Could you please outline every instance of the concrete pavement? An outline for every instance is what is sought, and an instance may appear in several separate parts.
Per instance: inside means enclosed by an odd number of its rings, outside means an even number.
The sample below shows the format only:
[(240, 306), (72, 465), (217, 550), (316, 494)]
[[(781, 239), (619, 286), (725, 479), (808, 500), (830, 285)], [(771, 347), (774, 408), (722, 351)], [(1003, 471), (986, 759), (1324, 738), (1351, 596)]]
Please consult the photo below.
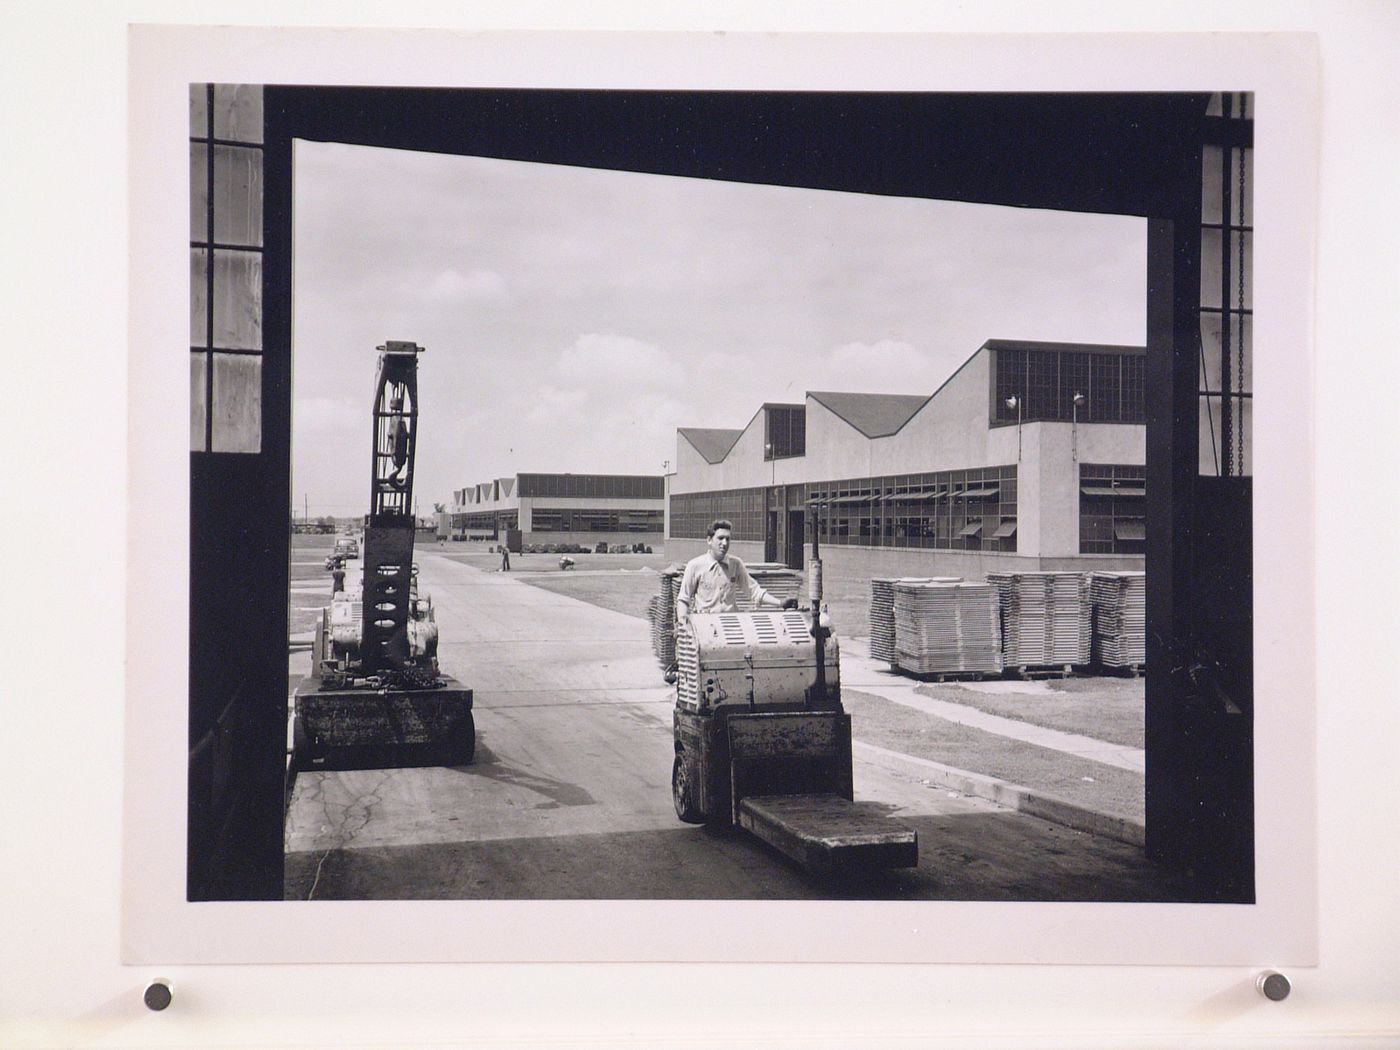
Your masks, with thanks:
[[(327, 897), (706, 897), (823, 897), (843, 893), (872, 898), (1170, 900), (1171, 888), (1135, 848), (1038, 819), (1005, 790), (998, 801), (949, 786), (956, 777), (932, 778), (928, 763), (859, 745), (855, 763), (856, 797), (921, 830), (920, 868), (854, 889), (817, 886), (754, 840), (678, 824), (669, 791), (671, 693), (652, 657), (645, 620), (601, 608), (423, 551), (420, 584), (433, 595), (442, 637), (440, 659), (445, 670), (476, 691), (479, 759), (470, 767), (302, 773), (298, 779), (287, 822), (288, 895)], [(874, 663), (843, 647), (843, 685), (868, 692), (878, 671)]]

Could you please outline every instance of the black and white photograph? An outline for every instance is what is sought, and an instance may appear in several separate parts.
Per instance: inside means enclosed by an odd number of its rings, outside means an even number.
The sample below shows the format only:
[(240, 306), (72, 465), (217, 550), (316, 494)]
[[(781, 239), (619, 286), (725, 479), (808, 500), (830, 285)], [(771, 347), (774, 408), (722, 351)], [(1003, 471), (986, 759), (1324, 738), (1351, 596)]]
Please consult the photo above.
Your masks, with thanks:
[(191, 262), (189, 900), (791, 900), (1254, 903), (1252, 590), (1254, 97), (1250, 92), (970, 93), (508, 91), (203, 83), (190, 85)]
[[(1309, 865), (1279, 865), (1312, 837), (1306, 654), (1309, 532), (1297, 515), (1260, 545), (1255, 510), (1309, 495), (1293, 463), (1305, 432), (1278, 425), (1309, 398), (1300, 316), (1307, 286), (1305, 144), (1306, 76), (1264, 40), (1225, 49), (1254, 72), (1242, 80), (1195, 43), (1121, 42), (1173, 71), (1163, 79), (1094, 74), (1097, 40), (1064, 41), (1053, 53), (1074, 78), (1017, 76), (1027, 41), (855, 40), (842, 73), (814, 41), (601, 37), (549, 74), (545, 38), (387, 37), (376, 61), (346, 65), (373, 36), (339, 36), (336, 61), (289, 75), (261, 33), (215, 33), (226, 62), (171, 50), (175, 30), (139, 33), (136, 106), (160, 119), (133, 125), (132, 155), (154, 176), (132, 222), (140, 345), (188, 340), (188, 373), (135, 352), (131, 389), (160, 410), (133, 437), (133, 560), (129, 601), (145, 633), (180, 643), (130, 649), (126, 795), (126, 836), (123, 935), (129, 958), (243, 962), (617, 961), (1211, 963), (1313, 956)], [(1253, 367), (1255, 311), (1271, 345), (1268, 368)], [(645, 53), (650, 72), (600, 78), (611, 54), (621, 70)], [(1256, 253), (1255, 220), (1278, 239)]]

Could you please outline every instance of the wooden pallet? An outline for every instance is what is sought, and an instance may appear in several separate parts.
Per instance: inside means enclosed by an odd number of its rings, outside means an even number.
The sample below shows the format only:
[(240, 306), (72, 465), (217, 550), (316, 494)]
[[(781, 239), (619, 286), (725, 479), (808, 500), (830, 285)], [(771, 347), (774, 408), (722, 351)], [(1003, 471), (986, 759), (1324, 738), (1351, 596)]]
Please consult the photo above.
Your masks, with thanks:
[(1047, 679), (1065, 679), (1080, 673), (1072, 663), (1062, 665), (1024, 665), (1008, 669), (1008, 673), (1013, 675), (1023, 681)]
[(918, 672), (896, 666), (894, 670), (903, 675), (922, 682), (933, 683), (954, 683), (962, 681), (980, 682), (994, 680), (1002, 678), (1002, 671), (968, 671)]
[(1124, 665), (1096, 665), (1095, 671), (1102, 675), (1135, 679), (1141, 677), (1145, 674), (1145, 664), (1126, 664)]

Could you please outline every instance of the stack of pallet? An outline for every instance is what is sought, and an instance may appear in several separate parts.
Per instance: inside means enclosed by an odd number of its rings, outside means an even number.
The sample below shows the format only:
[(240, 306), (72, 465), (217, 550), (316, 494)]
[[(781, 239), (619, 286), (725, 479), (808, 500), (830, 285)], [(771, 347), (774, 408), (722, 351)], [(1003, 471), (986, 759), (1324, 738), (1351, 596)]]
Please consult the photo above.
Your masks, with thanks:
[(659, 593), (649, 599), (647, 609), (650, 624), (653, 652), (663, 670), (668, 670), (675, 661), (675, 609), (681, 574), (679, 569), (669, 569), (659, 574)]
[(870, 658), (889, 664), (892, 668), (897, 667), (895, 605), (894, 588), (898, 583), (930, 583), (939, 582), (950, 583), (961, 582), (961, 577), (902, 577), (898, 578), (875, 578), (871, 580), (871, 595), (869, 612), (870, 632)]
[[(750, 576), (758, 585), (779, 599), (796, 598), (801, 602), (802, 596), (803, 578), (801, 573), (781, 565), (772, 565), (766, 564), (746, 566)], [(751, 610), (753, 605), (747, 594), (740, 594), (735, 596), (738, 608), (742, 610)]]
[(1084, 665), (1090, 663), (1093, 627), (1089, 582), (1086, 574), (1074, 572), (1017, 572), (1013, 573), (988, 573), (988, 581), (996, 588), (1000, 605), (1004, 661), (1008, 667), (1034, 667)]
[(1001, 672), (1003, 665), (995, 588), (989, 583), (896, 583), (894, 589), (896, 657), (899, 669), (916, 674), (987, 674)]
[(1139, 571), (1095, 572), (1091, 574), (1090, 592), (1093, 605), (1093, 642), (1095, 661), (1105, 667), (1138, 668), (1145, 664), (1145, 574)]
[(699, 670), (698, 647), (688, 623), (676, 630), (673, 645), (678, 673), (677, 682), (677, 700), (683, 704), (694, 706), (698, 704), (699, 696), (698, 686)]

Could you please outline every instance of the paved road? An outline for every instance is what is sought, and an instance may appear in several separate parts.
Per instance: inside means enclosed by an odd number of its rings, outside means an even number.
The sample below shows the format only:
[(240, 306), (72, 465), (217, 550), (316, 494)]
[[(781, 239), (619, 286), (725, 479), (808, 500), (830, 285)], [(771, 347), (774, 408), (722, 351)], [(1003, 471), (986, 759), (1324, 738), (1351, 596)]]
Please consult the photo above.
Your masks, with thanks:
[(440, 658), (444, 670), (475, 690), (477, 758), (470, 766), (303, 773), (297, 778), (287, 820), (287, 894), (295, 898), (693, 899), (785, 898), (974, 899), (1164, 899), (1171, 891), (1133, 848), (1006, 810), (992, 803), (927, 786), (914, 768), (857, 750), (855, 795), (920, 832), (920, 867), (839, 884), (817, 881), (742, 832), (723, 833), (677, 822), (670, 799), (671, 696), (651, 655), (647, 621), (594, 606), (425, 551), (419, 554), (421, 588), (432, 594), (441, 633)]

